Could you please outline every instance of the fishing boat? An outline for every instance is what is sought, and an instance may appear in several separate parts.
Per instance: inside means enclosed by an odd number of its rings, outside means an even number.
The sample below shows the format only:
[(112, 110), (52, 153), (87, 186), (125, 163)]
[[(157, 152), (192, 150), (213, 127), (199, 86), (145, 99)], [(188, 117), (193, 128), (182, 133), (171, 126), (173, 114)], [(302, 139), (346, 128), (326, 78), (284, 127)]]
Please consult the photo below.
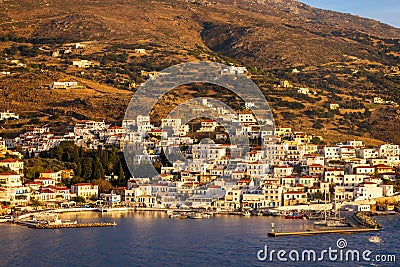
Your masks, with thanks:
[(183, 213), (181, 213), (178, 218), (181, 219), (187, 219), (188, 217), (189, 216)]
[(178, 218), (182, 215), (180, 214), (171, 214), (170, 213), (169, 218), (173, 219), (174, 218)]
[(203, 218), (211, 218), (213, 215), (213, 213), (204, 213), (203, 216)]
[(0, 223), (5, 222), (13, 221), (11, 220), (13, 219), (11, 215), (6, 215), (4, 216), (0, 216)]
[(369, 241), (373, 243), (380, 243), (381, 242), (381, 238), (378, 236), (373, 236), (369, 238)]
[(349, 226), (347, 222), (340, 220), (336, 220), (332, 219), (327, 221), (326, 226), (331, 227), (345, 227)]
[(284, 218), (287, 219), (302, 219), (304, 218), (304, 214), (295, 212), (292, 213), (284, 215)]
[(249, 210), (247, 210), (243, 212), (242, 215), (247, 217), (251, 216), (251, 214)]
[(195, 213), (193, 214), (192, 214), (188, 217), (191, 219), (203, 219), (203, 215), (200, 213)]

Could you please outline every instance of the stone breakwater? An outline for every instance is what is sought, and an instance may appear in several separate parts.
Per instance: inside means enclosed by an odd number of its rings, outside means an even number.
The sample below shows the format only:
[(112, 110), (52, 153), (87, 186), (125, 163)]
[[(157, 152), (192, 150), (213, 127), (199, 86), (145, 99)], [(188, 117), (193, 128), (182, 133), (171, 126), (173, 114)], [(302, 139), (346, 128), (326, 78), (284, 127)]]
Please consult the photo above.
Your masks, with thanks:
[(33, 226), (32, 227), (32, 228), (39, 229), (51, 229), (70, 228), (78, 228), (97, 227), (106, 227), (117, 226), (117, 223), (113, 222), (114, 223), (95, 223), (75, 224), (56, 224), (52, 225), (46, 224), (37, 224)]
[(371, 218), (369, 213), (365, 212), (357, 212), (355, 213), (355, 217), (359, 222), (360, 224), (366, 227), (375, 229), (382, 228), (382, 225), (381, 225)]

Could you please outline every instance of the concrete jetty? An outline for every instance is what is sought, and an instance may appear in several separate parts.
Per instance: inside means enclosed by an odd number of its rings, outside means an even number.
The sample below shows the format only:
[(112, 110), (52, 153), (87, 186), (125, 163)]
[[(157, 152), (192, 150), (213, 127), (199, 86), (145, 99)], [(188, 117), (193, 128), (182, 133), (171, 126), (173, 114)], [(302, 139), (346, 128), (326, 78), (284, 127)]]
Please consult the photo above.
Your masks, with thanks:
[(328, 234), (346, 234), (357, 233), (374, 232), (379, 231), (379, 229), (363, 228), (356, 228), (354, 229), (327, 229), (303, 231), (289, 232), (270, 232), (269, 231), (268, 236), (272, 237), (289, 236), (303, 236), (307, 235)]

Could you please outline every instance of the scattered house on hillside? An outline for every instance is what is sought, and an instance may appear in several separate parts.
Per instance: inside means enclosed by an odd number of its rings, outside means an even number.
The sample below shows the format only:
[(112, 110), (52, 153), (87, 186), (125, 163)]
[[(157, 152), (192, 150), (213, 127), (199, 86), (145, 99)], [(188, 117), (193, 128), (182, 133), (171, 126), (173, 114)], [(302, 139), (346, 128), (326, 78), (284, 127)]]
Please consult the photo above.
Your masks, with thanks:
[(92, 67), (96, 65), (99, 65), (91, 61), (85, 60), (76, 60), (72, 62), (72, 65), (78, 68), (87, 68)]
[(296, 74), (301, 72), (296, 68), (294, 68), (293, 70), (292, 68), (292, 73), (295, 73)]
[(281, 80), (283, 81), (280, 81), (280, 87), (285, 88), (291, 88), (292, 86), (289, 81), (285, 80)]
[(373, 103), (378, 104), (383, 104), (386, 102), (380, 97), (374, 97)]
[(5, 111), (0, 113), (0, 121), (5, 120), (15, 119), (17, 120), (19, 119), (19, 115), (15, 114), (16, 113), (11, 112), (8, 110)]
[(141, 49), (139, 48), (140, 49), (136, 49), (133, 51), (137, 54), (144, 55), (148, 54), (147, 53), (145, 49)]
[(242, 67), (230, 66), (226, 68), (224, 68), (221, 70), (221, 74), (232, 75), (245, 74), (247, 73), (247, 69), (246, 67)]
[(87, 46), (85, 44), (79, 43), (75, 43), (74, 46), (75, 49), (83, 49)]
[(332, 110), (336, 110), (341, 106), (339, 104), (335, 103), (330, 103), (329, 107), (331, 111)]
[(309, 88), (305, 87), (301, 87), (297, 88), (297, 93), (306, 95), (310, 95), (311, 94)]
[(71, 82), (53, 82), (53, 83), (50, 87), (50, 89), (76, 89), (78, 85), (78, 84), (79, 83), (75, 82), (69, 81)]

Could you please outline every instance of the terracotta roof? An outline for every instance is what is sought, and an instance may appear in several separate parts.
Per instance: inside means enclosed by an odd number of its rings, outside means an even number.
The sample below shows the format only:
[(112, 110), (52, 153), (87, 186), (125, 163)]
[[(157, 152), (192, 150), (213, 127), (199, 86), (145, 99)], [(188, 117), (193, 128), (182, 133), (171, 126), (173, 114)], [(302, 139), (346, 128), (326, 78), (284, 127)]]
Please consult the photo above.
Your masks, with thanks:
[(19, 162), (19, 161), (15, 159), (10, 158), (8, 159), (4, 159), (0, 161), (0, 162), (9, 163)]
[(313, 165), (309, 165), (309, 167), (323, 167), (323, 165), (319, 164), (311, 164)]
[(49, 170), (47, 170), (45, 171), (41, 173), (56, 173), (56, 172)]
[(49, 189), (45, 189), (40, 192), (42, 193), (53, 193), (55, 192)]
[(286, 176), (282, 178), (288, 178), (293, 179), (297, 177), (290, 175)]
[(371, 184), (377, 184), (373, 182), (363, 182), (358, 185)]
[(4, 172), (0, 173), (0, 176), (2, 176), (5, 175), (3, 176), (8, 175), (20, 175), (17, 173), (12, 171), (10, 172)]
[(117, 187), (112, 190), (124, 190), (128, 188), (126, 187)]

